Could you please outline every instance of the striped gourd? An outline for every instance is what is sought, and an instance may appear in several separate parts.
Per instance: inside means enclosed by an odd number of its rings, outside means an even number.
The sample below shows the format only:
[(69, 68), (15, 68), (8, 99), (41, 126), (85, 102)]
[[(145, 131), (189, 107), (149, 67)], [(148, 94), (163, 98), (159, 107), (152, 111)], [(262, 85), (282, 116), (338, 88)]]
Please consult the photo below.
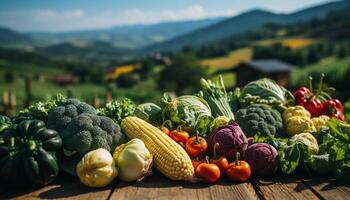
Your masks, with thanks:
[(153, 156), (154, 160), (154, 166), (162, 173), (172, 180), (193, 181), (195, 180), (195, 175), (194, 169), (192, 165), (191, 160), (188, 155), (183, 148), (169, 137), (163, 133), (157, 128), (148, 123), (143, 120), (136, 117), (128, 117), (123, 120), (121, 125), (122, 129), (128, 137), (129, 139), (138, 138), (142, 140)]

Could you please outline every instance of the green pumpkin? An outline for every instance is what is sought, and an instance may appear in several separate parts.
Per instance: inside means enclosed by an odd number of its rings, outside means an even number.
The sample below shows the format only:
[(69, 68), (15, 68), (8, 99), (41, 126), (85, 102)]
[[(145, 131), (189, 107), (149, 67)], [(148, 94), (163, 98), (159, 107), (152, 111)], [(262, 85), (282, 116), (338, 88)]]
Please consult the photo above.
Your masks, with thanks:
[(8, 129), (7, 129), (3, 135), (3, 144), (0, 145), (0, 179), (6, 183), (18, 186), (25, 185), (45, 185), (53, 181), (58, 174), (59, 168), (55, 153), (57, 151), (61, 149), (62, 145), (62, 141), (59, 135), (55, 130), (47, 129), (45, 124), (43, 121), (35, 120), (26, 120), (12, 126)]

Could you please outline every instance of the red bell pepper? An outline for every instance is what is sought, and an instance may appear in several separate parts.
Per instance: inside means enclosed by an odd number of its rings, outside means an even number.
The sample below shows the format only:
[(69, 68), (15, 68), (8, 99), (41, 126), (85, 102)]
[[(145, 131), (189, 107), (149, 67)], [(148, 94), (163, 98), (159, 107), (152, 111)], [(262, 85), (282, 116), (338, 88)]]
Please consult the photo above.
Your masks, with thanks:
[(337, 99), (331, 99), (333, 100), (328, 100), (323, 103), (324, 110), (323, 108), (324, 115), (325, 114), (332, 118), (336, 118), (343, 121), (345, 120), (345, 117), (343, 111), (343, 106), (341, 102)]
[(311, 113), (312, 117), (317, 117), (323, 114), (323, 104), (311, 90), (305, 87), (302, 87), (299, 89), (293, 94), (295, 98), (297, 104), (302, 106), (306, 109)]

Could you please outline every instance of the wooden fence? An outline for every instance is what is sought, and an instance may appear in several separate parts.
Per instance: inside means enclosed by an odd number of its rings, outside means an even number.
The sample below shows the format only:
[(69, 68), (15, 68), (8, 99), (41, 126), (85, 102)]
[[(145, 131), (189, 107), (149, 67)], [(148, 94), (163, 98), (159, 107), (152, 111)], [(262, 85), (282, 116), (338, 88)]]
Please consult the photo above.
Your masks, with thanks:
[[(14, 91), (8, 90), (10, 91), (5, 91), (1, 94), (0, 107), (0, 115), (10, 116), (11, 117), (15, 115), (16, 114), (16, 110), (17, 102), (16, 94)], [(112, 90), (110, 89), (109, 88), (104, 96), (104, 99), (101, 104), (101, 99), (95, 94), (92, 95), (91, 104), (93, 107), (98, 108), (106, 104), (112, 100)], [(25, 81), (25, 98), (24, 102), (21, 102), (25, 108), (32, 104), (33, 102), (33, 98), (31, 86), (31, 78), (26, 78)], [(73, 97), (73, 94), (71, 90), (67, 90), (67, 97)]]

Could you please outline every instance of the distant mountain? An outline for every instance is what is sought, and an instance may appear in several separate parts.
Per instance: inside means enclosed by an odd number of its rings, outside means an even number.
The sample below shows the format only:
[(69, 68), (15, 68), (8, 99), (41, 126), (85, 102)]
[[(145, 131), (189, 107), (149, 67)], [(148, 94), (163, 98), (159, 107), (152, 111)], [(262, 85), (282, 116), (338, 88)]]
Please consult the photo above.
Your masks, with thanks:
[(197, 46), (209, 43), (209, 42), (222, 39), (232, 35), (257, 28), (269, 23), (285, 24), (297, 22), (304, 22), (312, 19), (325, 17), (329, 12), (346, 8), (346, 7), (350, 7), (350, 1), (337, 1), (309, 8), (290, 14), (278, 14), (262, 10), (254, 10), (243, 13), (239, 15), (212, 25), (195, 30), (192, 32), (161, 43), (155, 44), (145, 48), (144, 52), (170, 51), (179, 50), (186, 46)]
[(65, 42), (54, 45), (43, 47), (39, 47), (35, 49), (35, 52), (41, 55), (46, 56), (50, 58), (58, 60), (73, 61), (85, 63), (89, 63), (100, 65), (106, 64), (112, 61), (119, 60), (132, 54), (131, 50), (126, 49), (122, 48), (118, 48), (107, 42), (97, 41), (87, 42), (78, 41), (74, 42)]
[(4, 43), (19, 42), (23, 42), (30, 41), (31, 39), (31, 37), (29, 35), (17, 32), (10, 29), (5, 28), (1, 27), (0, 28), (0, 43)]
[(175, 22), (168, 22), (156, 24), (146, 25), (139, 25), (119, 26), (106, 29), (102, 29), (78, 31), (69, 32), (53, 33), (31, 33), (31, 36), (36, 39), (45, 40), (52, 44), (64, 42), (81, 41), (100, 41), (107, 42), (111, 43), (115, 47), (135, 49), (144, 47), (148, 45), (156, 43), (165, 41), (175, 37), (181, 35), (188, 33), (196, 29), (200, 28), (216, 23), (225, 19), (226, 18), (212, 18), (200, 20), (183, 21)]

